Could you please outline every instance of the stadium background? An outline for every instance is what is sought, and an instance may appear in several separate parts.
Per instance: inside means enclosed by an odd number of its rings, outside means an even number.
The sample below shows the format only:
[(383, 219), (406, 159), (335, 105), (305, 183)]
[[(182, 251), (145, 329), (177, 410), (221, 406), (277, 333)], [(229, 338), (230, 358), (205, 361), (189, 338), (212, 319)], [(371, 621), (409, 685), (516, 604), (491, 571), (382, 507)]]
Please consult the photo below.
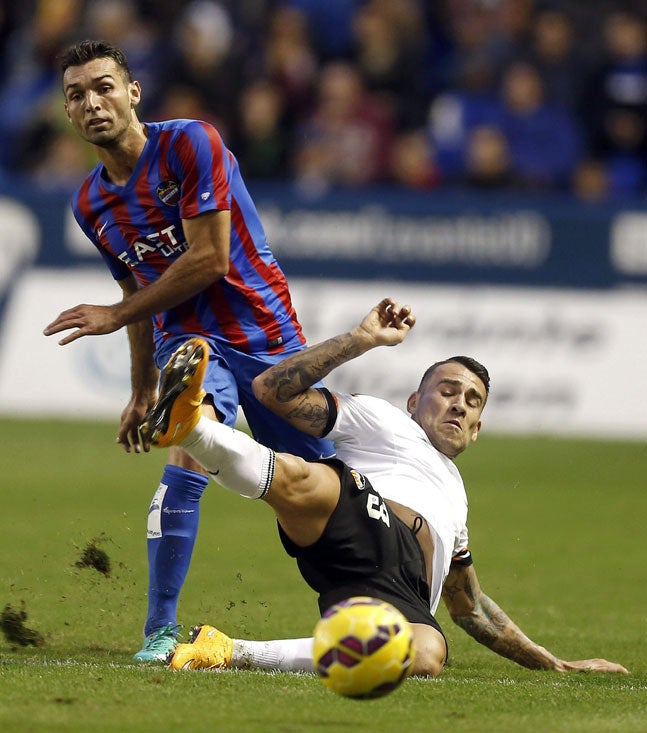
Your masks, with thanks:
[[(458, 733), (645, 731), (646, 704), (644, 551), (634, 549), (644, 529), (647, 398), (641, 386), (646, 372), (645, 109), (647, 97), (644, 0), (554, 0), (324, 0), (199, 2), (157, 1), (0, 0), (0, 433), (4, 521), (0, 574), (4, 603), (29, 612), (25, 623), (45, 635), (45, 647), (18, 647), (4, 640), (0, 652), (0, 722), (4, 730), (145, 731), (166, 728), (230, 731), (427, 731), (433, 723)], [(55, 52), (71, 39), (106, 36), (125, 48), (145, 89), (144, 119), (193, 114), (215, 120), (242, 162), (274, 248), (288, 274), (299, 313), (311, 342), (347, 327), (386, 292), (412, 303), (420, 322), (402, 347), (379, 351), (335, 374), (335, 386), (381, 393), (401, 405), (424, 365), (439, 356), (465, 351), (482, 359), (492, 370), (493, 390), (479, 447), (461, 457), (460, 468), (470, 492), (470, 533), (483, 586), (534, 639), (568, 659), (598, 654), (627, 665), (631, 677), (552, 676), (525, 670), (476, 645), (440, 612), (454, 660), (437, 683), (412, 679), (393, 697), (364, 707), (333, 697), (311, 677), (239, 673), (212, 675), (173, 675), (131, 664), (146, 601), (145, 509), (165, 453), (133, 459), (113, 444), (118, 415), (128, 395), (128, 361), (123, 334), (86, 339), (62, 349), (41, 330), (62, 308), (78, 302), (112, 302), (120, 292), (70, 217), (68, 196), (93, 162), (64, 119)], [(244, 502), (225, 491), (205, 494), (201, 534), (180, 609), (183, 626), (211, 619), (230, 634), (266, 638), (311, 633), (315, 602), (282, 550), (266, 506)], [(528, 58), (540, 67), (551, 105), (509, 117), (497, 99), (505, 68)], [(114, 565), (110, 578), (77, 563), (89, 541), (107, 551)], [(586, 440), (536, 439), (536, 433), (587, 436)]]
[[(490, 430), (641, 438), (647, 435), (647, 396), (626, 386), (627, 375), (646, 374), (647, 270), (647, 18), (644, 3), (507, 0), (333, 0), (152, 2), (127, 0), (3, 2), (0, 16), (0, 211), (3, 233), (0, 261), (0, 414), (117, 417), (128, 396), (128, 359), (124, 334), (82, 341), (63, 350), (39, 333), (60, 310), (77, 302), (112, 302), (120, 293), (70, 217), (69, 194), (92, 164), (91, 154), (64, 119), (56, 53), (79, 37), (105, 37), (124, 48), (144, 88), (143, 119), (193, 115), (213, 121), (240, 159), (274, 248), (289, 278), (298, 312), (311, 343), (346, 327), (386, 293), (413, 304), (420, 324), (406, 345), (338, 371), (331, 386), (377, 392), (401, 405), (426, 362), (464, 351), (487, 363), (495, 381), (486, 421)], [(27, 351), (35, 357), (25, 363), (12, 357)]]

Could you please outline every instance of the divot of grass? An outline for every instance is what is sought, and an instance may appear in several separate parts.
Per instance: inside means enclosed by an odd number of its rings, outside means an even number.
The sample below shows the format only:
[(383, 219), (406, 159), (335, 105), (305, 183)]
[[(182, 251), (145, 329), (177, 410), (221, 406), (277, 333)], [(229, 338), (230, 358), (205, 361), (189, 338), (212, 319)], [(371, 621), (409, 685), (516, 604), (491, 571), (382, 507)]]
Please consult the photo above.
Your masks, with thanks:
[(90, 568), (94, 569), (105, 576), (110, 578), (111, 570), (111, 562), (107, 553), (102, 549), (98, 547), (98, 543), (105, 540), (102, 538), (95, 538), (88, 542), (75, 566), (81, 568)]
[(37, 630), (26, 627), (24, 623), (27, 619), (26, 604), (22, 600), (20, 610), (15, 610), (10, 604), (6, 604), (0, 616), (0, 628), (4, 634), (8, 643), (23, 646), (43, 646), (45, 643), (45, 639)]

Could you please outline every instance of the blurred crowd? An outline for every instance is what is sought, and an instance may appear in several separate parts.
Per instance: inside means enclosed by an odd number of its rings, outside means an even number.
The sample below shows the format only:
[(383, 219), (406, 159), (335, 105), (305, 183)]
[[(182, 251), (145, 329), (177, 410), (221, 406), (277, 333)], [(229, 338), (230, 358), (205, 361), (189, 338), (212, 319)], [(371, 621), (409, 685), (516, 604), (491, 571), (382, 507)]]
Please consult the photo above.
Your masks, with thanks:
[(58, 55), (70, 43), (86, 38), (105, 39), (123, 48), (144, 92), (139, 116), (146, 121), (188, 116), (213, 122), (237, 157), (247, 179), (288, 179), (315, 193), (333, 186), (357, 187), (387, 183), (419, 190), (458, 188), (573, 192), (583, 199), (606, 200), (647, 195), (647, 1), (611, 0), (179, 0), (0, 0), (0, 176), (19, 176), (51, 189), (75, 186), (94, 163), (92, 151), (76, 138), (64, 115)]

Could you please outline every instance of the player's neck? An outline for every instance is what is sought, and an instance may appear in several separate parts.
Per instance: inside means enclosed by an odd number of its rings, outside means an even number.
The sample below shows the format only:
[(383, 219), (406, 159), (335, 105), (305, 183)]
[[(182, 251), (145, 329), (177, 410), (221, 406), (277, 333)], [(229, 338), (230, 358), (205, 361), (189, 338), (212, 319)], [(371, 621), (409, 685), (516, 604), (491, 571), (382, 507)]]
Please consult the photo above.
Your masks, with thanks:
[(98, 157), (105, 169), (105, 174), (113, 184), (121, 186), (126, 184), (138, 163), (147, 140), (146, 128), (137, 119), (128, 129), (126, 133), (111, 145), (103, 147), (97, 146)]

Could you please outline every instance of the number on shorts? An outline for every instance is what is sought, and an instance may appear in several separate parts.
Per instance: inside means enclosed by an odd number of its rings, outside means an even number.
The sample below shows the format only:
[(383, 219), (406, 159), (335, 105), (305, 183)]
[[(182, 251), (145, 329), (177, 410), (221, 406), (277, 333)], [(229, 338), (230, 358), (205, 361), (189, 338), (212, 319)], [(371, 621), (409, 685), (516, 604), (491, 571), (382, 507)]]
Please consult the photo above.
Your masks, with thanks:
[(370, 517), (379, 520), (381, 520), (390, 528), (390, 519), (387, 508), (380, 497), (374, 494), (370, 493), (367, 496), (367, 512)]

